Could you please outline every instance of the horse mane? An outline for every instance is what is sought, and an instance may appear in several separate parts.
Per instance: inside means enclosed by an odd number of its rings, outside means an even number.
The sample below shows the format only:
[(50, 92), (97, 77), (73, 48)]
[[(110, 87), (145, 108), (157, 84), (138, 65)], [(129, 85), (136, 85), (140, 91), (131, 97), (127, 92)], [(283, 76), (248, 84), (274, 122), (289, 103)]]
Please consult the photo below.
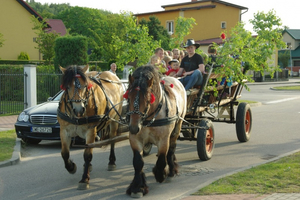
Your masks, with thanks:
[[(157, 85), (159, 84), (160, 78), (159, 80), (159, 75), (156, 69), (151, 65), (148, 65), (139, 67), (133, 72), (132, 77), (134, 78), (134, 82), (130, 85), (129, 86), (129, 90), (131, 90), (139, 86), (139, 88), (140, 87), (140, 92), (144, 95), (145, 95), (149, 92), (152, 92), (150, 91), (148, 90), (148, 86), (147, 81), (153, 78), (153, 84), (152, 91), (153, 93), (157, 94), (159, 90), (158, 89)], [(140, 84), (139, 83), (140, 76), (142, 76), (142, 80)]]
[(68, 88), (68, 87), (72, 82), (75, 76), (75, 75), (79, 74), (84, 82), (88, 81), (87, 80), (87, 77), (85, 73), (84, 72), (82, 67), (77, 67), (77, 74), (76, 74), (75, 73), (75, 67), (73, 66), (68, 66), (62, 77), (62, 87), (64, 88)]

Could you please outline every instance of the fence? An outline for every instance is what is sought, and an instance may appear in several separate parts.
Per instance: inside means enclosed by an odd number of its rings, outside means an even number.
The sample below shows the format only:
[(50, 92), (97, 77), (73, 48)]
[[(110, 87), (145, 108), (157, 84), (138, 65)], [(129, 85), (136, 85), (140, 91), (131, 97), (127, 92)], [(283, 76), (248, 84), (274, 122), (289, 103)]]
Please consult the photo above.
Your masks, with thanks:
[(41, 73), (37, 73), (37, 104), (47, 101), (47, 100), (49, 97), (53, 97), (60, 89), (61, 78), (62, 74), (53, 74)]
[(0, 113), (1, 115), (12, 114), (18, 114), (23, 110), (25, 105), (24, 104), (24, 93), (26, 96), (27, 91), (24, 91), (24, 84), (26, 84), (26, 74), (0, 74)]

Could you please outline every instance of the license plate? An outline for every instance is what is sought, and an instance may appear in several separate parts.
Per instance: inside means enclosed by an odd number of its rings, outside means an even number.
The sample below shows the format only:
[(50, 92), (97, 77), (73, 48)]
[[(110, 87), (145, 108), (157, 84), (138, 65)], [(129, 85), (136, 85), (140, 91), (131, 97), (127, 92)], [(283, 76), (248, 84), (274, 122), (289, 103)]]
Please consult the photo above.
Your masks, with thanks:
[(31, 132), (48, 133), (52, 133), (52, 128), (50, 127), (32, 127), (31, 130)]

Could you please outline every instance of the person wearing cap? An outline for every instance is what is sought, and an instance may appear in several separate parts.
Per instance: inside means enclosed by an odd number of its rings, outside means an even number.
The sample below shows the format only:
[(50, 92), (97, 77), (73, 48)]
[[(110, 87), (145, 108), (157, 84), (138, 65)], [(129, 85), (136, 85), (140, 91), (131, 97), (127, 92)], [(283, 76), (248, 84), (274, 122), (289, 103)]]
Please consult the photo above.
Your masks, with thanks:
[(203, 80), (202, 72), (203, 73), (205, 73), (205, 65), (204, 65), (202, 56), (196, 53), (195, 50), (201, 45), (196, 43), (193, 39), (188, 39), (185, 46), (184, 47), (187, 51), (188, 55), (183, 58), (181, 62), (180, 68), (175, 77), (179, 77), (183, 76), (183, 78), (179, 79), (184, 86), (186, 91), (188, 95), (189, 93), (188, 89), (190, 89), (194, 86), (198, 86), (202, 84)]
[(179, 61), (176, 59), (173, 59), (167, 63), (171, 66), (171, 69), (167, 71), (166, 75), (169, 76), (175, 77), (175, 76), (179, 70), (179, 65), (180, 67)]

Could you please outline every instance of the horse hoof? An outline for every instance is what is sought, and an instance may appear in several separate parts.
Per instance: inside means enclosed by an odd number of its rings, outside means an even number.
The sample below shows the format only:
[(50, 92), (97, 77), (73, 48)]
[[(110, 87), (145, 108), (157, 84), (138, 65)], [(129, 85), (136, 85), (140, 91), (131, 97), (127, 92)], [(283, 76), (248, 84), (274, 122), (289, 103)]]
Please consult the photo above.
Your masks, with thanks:
[(116, 169), (116, 165), (108, 165), (108, 171), (114, 171)]
[(85, 190), (89, 189), (89, 183), (79, 183), (78, 186), (77, 190)]
[(131, 193), (131, 197), (134, 198), (142, 198), (143, 197), (143, 193), (141, 192), (137, 192), (139, 193)]
[(172, 182), (172, 181), (174, 177), (175, 176), (171, 177), (169, 176), (165, 179), (165, 183), (169, 183)]
[(77, 167), (75, 163), (73, 163), (74, 165), (73, 166), (73, 170), (69, 171), (67, 171), (71, 174), (75, 174), (77, 170)]

